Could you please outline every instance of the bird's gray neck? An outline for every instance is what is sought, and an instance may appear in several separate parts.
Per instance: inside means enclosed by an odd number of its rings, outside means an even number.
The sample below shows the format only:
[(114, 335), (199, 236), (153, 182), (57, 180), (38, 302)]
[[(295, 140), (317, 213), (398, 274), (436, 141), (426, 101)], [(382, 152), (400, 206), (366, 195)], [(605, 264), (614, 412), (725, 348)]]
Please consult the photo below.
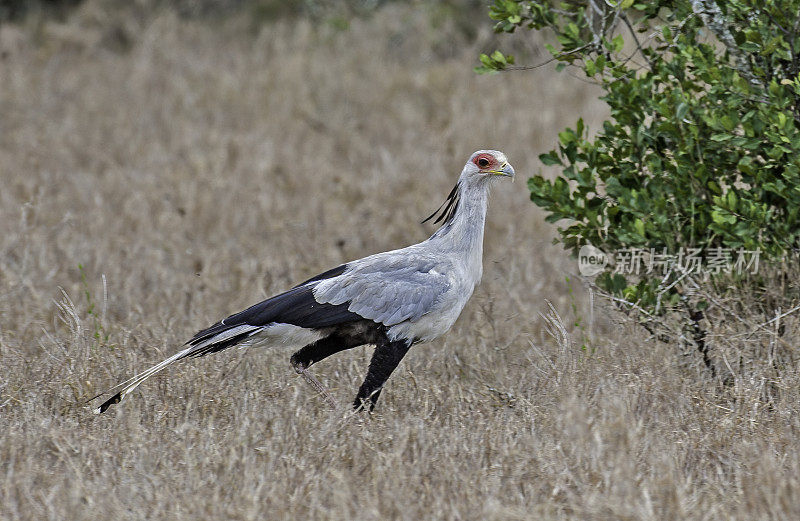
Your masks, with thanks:
[(482, 252), (485, 220), (488, 204), (489, 183), (487, 182), (471, 185), (461, 180), (458, 188), (459, 192), (458, 205), (452, 217), (438, 230), (429, 239), (430, 243), (444, 252), (462, 253), (472, 269), (477, 270), (478, 279), (482, 270)]

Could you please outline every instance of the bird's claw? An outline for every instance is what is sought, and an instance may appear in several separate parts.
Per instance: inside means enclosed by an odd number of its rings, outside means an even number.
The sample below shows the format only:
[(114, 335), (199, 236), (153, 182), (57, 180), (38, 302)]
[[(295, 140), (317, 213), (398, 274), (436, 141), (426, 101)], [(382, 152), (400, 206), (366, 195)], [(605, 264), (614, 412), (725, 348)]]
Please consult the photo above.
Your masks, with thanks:
[(338, 410), (338, 405), (336, 401), (319, 381), (302, 365), (295, 365), (294, 367), (297, 373), (301, 375), (307, 383), (311, 385), (323, 398), (333, 410)]

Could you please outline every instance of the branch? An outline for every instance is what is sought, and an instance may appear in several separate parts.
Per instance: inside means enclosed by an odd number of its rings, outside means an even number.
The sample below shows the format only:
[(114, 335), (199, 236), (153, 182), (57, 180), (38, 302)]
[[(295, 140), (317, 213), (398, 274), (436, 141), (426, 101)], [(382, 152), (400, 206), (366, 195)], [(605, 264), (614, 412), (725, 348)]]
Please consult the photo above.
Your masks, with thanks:
[(728, 27), (730, 22), (725, 19), (719, 7), (714, 0), (692, 0), (693, 11), (702, 19), (704, 23), (714, 34), (720, 42), (724, 44), (728, 51), (734, 58), (736, 62), (736, 68), (739, 73), (753, 85), (758, 86), (762, 85), (753, 73), (747, 58), (737, 45)]

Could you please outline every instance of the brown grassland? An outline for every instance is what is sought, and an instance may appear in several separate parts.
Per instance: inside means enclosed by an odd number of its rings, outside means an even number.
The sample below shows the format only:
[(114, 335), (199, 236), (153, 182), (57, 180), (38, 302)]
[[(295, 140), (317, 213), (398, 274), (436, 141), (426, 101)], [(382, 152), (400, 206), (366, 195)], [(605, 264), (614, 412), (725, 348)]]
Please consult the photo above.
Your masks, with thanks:
[[(800, 519), (800, 392), (797, 366), (783, 370), (766, 405), (762, 376), (739, 374), (732, 389), (722, 390), (693, 362), (590, 303), (580, 283), (566, 281), (578, 265), (552, 243), (553, 229), (529, 201), (524, 179), (542, 167), (536, 156), (552, 148), (555, 133), (582, 115), (595, 130), (605, 115), (597, 90), (569, 74), (548, 69), (483, 77), (472, 73), (478, 53), (490, 38), (490, 21), (480, 17), (477, 39), (468, 40), (447, 20), (436, 26), (426, 6), (390, 5), (346, 28), (302, 19), (276, 19), (255, 30), (238, 21), (185, 20), (166, 11), (143, 19), (123, 13), (108, 21), (101, 2), (88, 1), (68, 21), (0, 26), (0, 519)], [(93, 416), (84, 400), (172, 353), (198, 329), (341, 262), (419, 241), (433, 230), (418, 223), (444, 199), (469, 154), (479, 148), (503, 149), (518, 172), (517, 183), (498, 183), (492, 196), (485, 239), (484, 279), (454, 328), (440, 340), (414, 347), (388, 384), (374, 415), (331, 410), (290, 368), (286, 350), (249, 348), (184, 362), (144, 384), (130, 399), (101, 416)], [(356, 348), (313, 367), (343, 405), (349, 403), (367, 367), (371, 348)]]

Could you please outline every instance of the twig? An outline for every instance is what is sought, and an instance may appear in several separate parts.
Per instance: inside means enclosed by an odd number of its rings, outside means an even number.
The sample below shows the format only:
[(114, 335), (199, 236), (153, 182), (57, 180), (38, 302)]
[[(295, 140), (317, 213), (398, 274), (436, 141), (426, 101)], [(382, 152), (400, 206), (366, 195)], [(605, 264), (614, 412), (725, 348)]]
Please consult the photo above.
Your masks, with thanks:
[[(800, 310), (800, 305), (799, 305), (761, 324), (756, 325), (751, 331), (734, 335), (732, 336), (737, 338), (743, 336), (750, 337), (754, 334), (760, 329), (764, 329), (768, 331), (765, 327), (773, 322), (778, 321), (795, 312)], [(749, 325), (747, 322), (743, 321), (744, 323)]]
[[(620, 13), (620, 17), (623, 21), (627, 27), (637, 46), (637, 50), (648, 63), (648, 68), (653, 72), (653, 64), (648, 57), (644, 54), (642, 45), (635, 32), (628, 18), (624, 13)], [(624, 61), (626, 62), (632, 58), (636, 53), (636, 51)]]
[(659, 333), (647, 327), (651, 324), (659, 327), (669, 335), (676, 337), (680, 337), (681, 333), (675, 330), (657, 317), (643, 308), (638, 304), (613, 295), (601, 289), (592, 281), (585, 279), (587, 285), (596, 291), (600, 296), (609, 300), (620, 304), (638, 312), (644, 316), (645, 320), (638, 322), (652, 335), (658, 338)]
[(503, 68), (500, 72), (507, 71), (515, 71), (530, 70), (542, 67), (553, 62), (558, 60), (563, 57), (583, 51), (585, 49), (594, 45), (594, 43), (590, 43), (572, 50), (563, 52), (538, 64), (534, 65), (524, 66), (516, 66), (514, 65)]

